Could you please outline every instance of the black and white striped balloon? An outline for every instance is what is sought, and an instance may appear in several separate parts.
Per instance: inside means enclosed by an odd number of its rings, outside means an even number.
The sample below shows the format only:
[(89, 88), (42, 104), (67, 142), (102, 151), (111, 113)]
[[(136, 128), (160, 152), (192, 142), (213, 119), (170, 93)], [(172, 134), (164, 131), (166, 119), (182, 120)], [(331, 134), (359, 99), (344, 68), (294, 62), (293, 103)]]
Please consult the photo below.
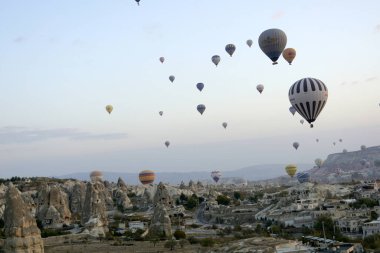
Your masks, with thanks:
[(313, 78), (304, 78), (297, 81), (290, 87), (288, 96), (291, 104), (301, 116), (313, 126), (311, 123), (315, 121), (327, 102), (328, 94), (328, 90), (325, 84), (321, 81), (317, 79)]

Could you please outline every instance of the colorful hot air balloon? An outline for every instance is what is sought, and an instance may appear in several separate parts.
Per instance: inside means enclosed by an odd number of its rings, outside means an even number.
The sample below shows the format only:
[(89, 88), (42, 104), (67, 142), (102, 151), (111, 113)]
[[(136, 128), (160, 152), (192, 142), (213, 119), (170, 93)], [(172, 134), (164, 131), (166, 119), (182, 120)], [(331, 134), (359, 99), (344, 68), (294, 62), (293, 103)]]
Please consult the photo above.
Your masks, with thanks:
[(161, 63), (164, 63), (165, 59), (164, 57), (160, 57), (159, 60)]
[(151, 184), (153, 183), (155, 179), (155, 175), (154, 171), (150, 170), (144, 170), (139, 173), (139, 178), (140, 182), (144, 185)]
[(212, 179), (217, 183), (221, 177), (221, 172), (219, 171), (212, 171), (211, 174)]
[(205, 105), (201, 104), (200, 103), (197, 107), (198, 112), (202, 115), (204, 112), (206, 108)]
[(202, 83), (197, 83), (197, 85), (196, 86), (199, 91), (202, 91), (204, 87), (204, 84)]
[(362, 151), (365, 151), (366, 150), (366, 146), (365, 145), (361, 145), (361, 147), (360, 147)]
[(222, 125), (226, 130), (227, 124), (227, 122), (224, 122), (223, 121)]
[(306, 172), (301, 172), (296, 174), (297, 179), (301, 184), (303, 183), (310, 182), (310, 174)]
[(301, 124), (304, 124), (304, 120), (302, 118), (300, 121)]
[(259, 92), (261, 94), (262, 93), (264, 89), (264, 85), (260, 84), (256, 86), (256, 88)]
[(168, 148), (170, 144), (170, 142), (169, 141), (165, 141), (165, 146)]
[(294, 116), (296, 112), (296, 109), (292, 106), (288, 108), (290, 109), (289, 110), (292, 114)]
[(213, 55), (211, 59), (212, 61), (215, 65), (216, 66), (218, 66), (219, 63), (221, 58), (220, 57), (219, 55), (214, 55), (214, 57)]
[(310, 123), (310, 126), (313, 127), (311, 123), (315, 121), (327, 102), (328, 95), (328, 91), (326, 85), (321, 81), (317, 79), (311, 78), (304, 78), (294, 83), (290, 88), (288, 93), (290, 102), (292, 105), (303, 118)]
[(112, 105), (108, 105), (105, 107), (107, 112), (108, 112), (110, 115), (113, 110), (113, 106)]
[(289, 48), (285, 49), (282, 53), (283, 58), (289, 63), (290, 66), (292, 64), (292, 62), (296, 56), (296, 50), (292, 48)]
[(173, 83), (175, 79), (175, 76), (171, 75), (170, 77), (169, 75), (169, 80)]
[(270, 29), (261, 33), (258, 40), (259, 45), (262, 51), (273, 61), (273, 65), (277, 64), (277, 61), (284, 49), (286, 45), (287, 41), (287, 37), (285, 33), (281, 30), (279, 29)]
[(159, 111), (159, 115), (162, 116), (163, 115), (163, 111)]
[(246, 44), (250, 47), (251, 47), (253, 43), (254, 42), (250, 39), (246, 41)]
[(298, 142), (294, 142), (293, 145), (293, 147), (297, 150), (299, 146), (299, 143)]
[(315, 158), (315, 163), (318, 167), (319, 168), (322, 166), (323, 162), (323, 160), (319, 158), (317, 158), (316, 160)]
[(225, 48), (226, 52), (232, 57), (233, 53), (235, 52), (236, 48), (234, 44), (227, 44)]
[(293, 164), (290, 164), (286, 166), (285, 169), (285, 170), (290, 177), (292, 177), (296, 174), (297, 168), (297, 166)]

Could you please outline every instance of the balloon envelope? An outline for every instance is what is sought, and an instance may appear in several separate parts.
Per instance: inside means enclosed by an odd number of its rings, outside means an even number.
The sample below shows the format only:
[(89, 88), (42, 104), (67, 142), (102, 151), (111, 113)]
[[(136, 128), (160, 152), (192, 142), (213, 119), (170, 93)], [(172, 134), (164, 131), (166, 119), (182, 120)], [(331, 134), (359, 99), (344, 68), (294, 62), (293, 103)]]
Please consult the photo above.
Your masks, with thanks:
[(113, 106), (111, 105), (107, 105), (106, 108), (106, 110), (110, 115), (113, 110)]
[(140, 0), (135, 0), (139, 6), (139, 4)]
[(246, 41), (247, 45), (250, 47), (251, 47), (253, 43), (254, 42), (250, 39)]
[(227, 126), (227, 122), (223, 122), (222, 125), (225, 129)]
[(296, 111), (296, 109), (292, 106), (288, 108), (290, 109), (288, 110), (293, 114), (291, 115), (295, 115)]
[(259, 45), (262, 51), (272, 60), (273, 64), (273, 65), (277, 64), (277, 61), (284, 49), (286, 45), (287, 41), (287, 36), (282, 30), (273, 28), (275, 29), (269, 29), (261, 33), (258, 40)]
[(292, 48), (289, 48), (285, 49), (282, 53), (283, 58), (289, 63), (290, 66), (292, 64), (292, 62), (296, 56), (296, 50)]
[(236, 48), (234, 44), (227, 44), (225, 48), (226, 52), (232, 57), (233, 53), (235, 52)]
[(161, 117), (163, 115), (163, 111), (160, 111), (159, 114)]
[(169, 141), (166, 141), (165, 144), (166, 147), (169, 147), (170, 143)]
[(297, 150), (299, 146), (299, 143), (298, 142), (294, 142), (293, 145), (293, 147)]
[(220, 60), (221, 59), (219, 55), (214, 55), (214, 57), (213, 55), (211, 59), (213, 63), (217, 66), (219, 64)]
[(327, 102), (328, 95), (328, 91), (326, 85), (321, 81), (317, 79), (313, 78), (303, 78), (294, 83), (290, 88), (288, 94), (290, 102), (299, 114), (308, 122), (313, 126), (311, 123), (315, 121)]
[(319, 142), (319, 139), (316, 139), (316, 142)]
[(264, 85), (260, 84), (256, 86), (256, 88), (259, 92), (261, 94), (264, 89)]
[(169, 75), (169, 79), (172, 83), (175, 79), (175, 76), (171, 75), (170, 77)]
[(212, 171), (211, 174), (212, 179), (217, 183), (221, 177), (221, 172), (219, 171)]
[(292, 177), (296, 174), (297, 168), (297, 166), (293, 164), (290, 164), (286, 166), (285, 169), (285, 170), (290, 177)]
[(160, 57), (159, 60), (161, 63), (164, 63), (165, 59), (164, 57)]
[(310, 182), (310, 174), (306, 172), (301, 172), (296, 174), (297, 180), (301, 183)]
[(148, 184), (152, 184), (154, 182), (155, 178), (155, 173), (151, 170), (144, 170), (139, 173), (139, 179), (141, 183), (145, 185)]
[(202, 83), (197, 83), (197, 85), (196, 86), (199, 91), (202, 91), (204, 87), (204, 84)]
[(201, 104), (200, 103), (197, 107), (198, 112), (202, 115), (204, 112), (206, 108), (205, 105)]

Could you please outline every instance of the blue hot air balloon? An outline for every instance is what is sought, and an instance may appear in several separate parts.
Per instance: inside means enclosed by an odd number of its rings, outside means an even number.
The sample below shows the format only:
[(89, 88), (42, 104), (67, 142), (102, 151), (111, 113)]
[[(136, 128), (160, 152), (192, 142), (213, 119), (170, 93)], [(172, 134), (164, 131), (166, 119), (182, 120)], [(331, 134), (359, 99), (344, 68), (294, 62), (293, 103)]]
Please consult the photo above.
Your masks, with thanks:
[(273, 28), (275, 29), (269, 29), (261, 33), (258, 40), (259, 45), (262, 51), (273, 61), (273, 65), (277, 64), (277, 60), (281, 55), (283, 51), (286, 46), (287, 41), (287, 37), (286, 35), (282, 30)]
[(204, 84), (202, 83), (197, 83), (197, 85), (196, 86), (199, 91), (202, 91), (204, 87)]
[(299, 172), (301, 173), (297, 173), (296, 176), (299, 182), (302, 183), (309, 182), (310, 180), (310, 174), (306, 172)]

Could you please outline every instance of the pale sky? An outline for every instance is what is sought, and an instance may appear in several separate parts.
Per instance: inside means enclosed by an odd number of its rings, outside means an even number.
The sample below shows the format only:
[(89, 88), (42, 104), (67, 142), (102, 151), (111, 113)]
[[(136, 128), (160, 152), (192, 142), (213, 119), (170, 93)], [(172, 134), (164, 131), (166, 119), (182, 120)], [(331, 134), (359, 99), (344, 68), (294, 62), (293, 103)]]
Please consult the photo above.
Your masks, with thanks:
[[(231, 170), (256, 164), (277, 163), (312, 163), (316, 157), (326, 158), (329, 153), (339, 152), (343, 149), (356, 150), (363, 144), (370, 146), (380, 145), (380, 76), (379, 72), (380, 44), (380, 1), (327, 0), (309, 1), (290, 0), (286, 1), (221, 0), (197, 1), (141, 0), (139, 7), (133, 0), (121, 0), (9, 1), (0, 2), (0, 177), (40, 175), (57, 176), (74, 172), (95, 170), (135, 172), (146, 168), (160, 171)], [(329, 98), (313, 129), (299, 123), (300, 115), (292, 116), (289, 111), (288, 89), (295, 82), (305, 76), (321, 79), (329, 89)], [(270, 28), (280, 28), (288, 35), (287, 47), (295, 47), (298, 55), (291, 67), (281, 58), (275, 67), (258, 46), (257, 40), (261, 32)], [(223, 50), (227, 43), (234, 43), (237, 48), (232, 58)], [(215, 54), (221, 55), (221, 61), (217, 69), (209, 59)], [(197, 104), (206, 104), (206, 112), (201, 116), (196, 110)], [(256, 84), (264, 84), (265, 88), (261, 96), (256, 90)], [(106, 104), (114, 105), (114, 110), (110, 116), (105, 109)], [(200, 93), (195, 86), (200, 81), (206, 85)], [(296, 152), (291, 145), (295, 140), (301, 144)], [(251, 49), (244, 43), (251, 38), (254, 43)], [(172, 143), (168, 149), (163, 145), (167, 139)], [(163, 55), (166, 60), (163, 65), (157, 59)], [(169, 81), (169, 74), (176, 77), (174, 84)], [(226, 130), (221, 126), (222, 122), (229, 122)], [(164, 110), (163, 118), (157, 113)], [(322, 140), (317, 145), (315, 138)]]

